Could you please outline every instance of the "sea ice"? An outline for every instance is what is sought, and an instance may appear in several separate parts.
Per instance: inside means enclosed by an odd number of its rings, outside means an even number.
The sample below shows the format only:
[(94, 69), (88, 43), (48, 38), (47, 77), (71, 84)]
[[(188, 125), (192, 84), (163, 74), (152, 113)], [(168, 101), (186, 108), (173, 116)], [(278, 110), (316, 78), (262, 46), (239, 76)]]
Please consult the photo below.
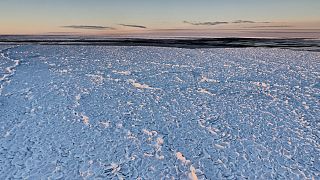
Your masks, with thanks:
[(178, 179), (313, 179), (319, 178), (320, 156), (319, 131), (320, 103), (320, 52), (315, 52), (265, 48), (253, 48), (187, 49), (151, 47), (76, 46), (56, 45), (32, 45), (8, 46), (0, 45), (0, 179)]

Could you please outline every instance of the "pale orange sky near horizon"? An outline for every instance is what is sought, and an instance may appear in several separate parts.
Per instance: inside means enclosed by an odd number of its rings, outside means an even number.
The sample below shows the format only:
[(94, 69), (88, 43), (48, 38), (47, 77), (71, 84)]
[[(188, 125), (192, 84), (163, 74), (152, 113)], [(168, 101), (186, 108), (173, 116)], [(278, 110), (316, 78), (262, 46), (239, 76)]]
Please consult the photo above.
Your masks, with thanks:
[(229, 35), (245, 34), (250, 37), (250, 32), (283, 32), (290, 31), (291, 34), (297, 32), (303, 33), (304, 32), (309, 33), (320, 31), (320, 1), (314, 0), (307, 0), (303, 1), (295, 0), (270, 0), (266, 2), (250, 0), (229, 0), (223, 1), (211, 0), (201, 0), (197, 1), (187, 0), (183, 1), (173, 0), (165, 0), (161, 1), (149, 0), (120, 0), (114, 1), (104, 0), (58, 0), (54, 1), (44, 0), (2, 0), (0, 3), (0, 34), (30, 34), (34, 35), (41, 34), (63, 34), (86, 35), (155, 35), (159, 34), (168, 35), (186, 35), (191, 34), (214, 35), (225, 32)]

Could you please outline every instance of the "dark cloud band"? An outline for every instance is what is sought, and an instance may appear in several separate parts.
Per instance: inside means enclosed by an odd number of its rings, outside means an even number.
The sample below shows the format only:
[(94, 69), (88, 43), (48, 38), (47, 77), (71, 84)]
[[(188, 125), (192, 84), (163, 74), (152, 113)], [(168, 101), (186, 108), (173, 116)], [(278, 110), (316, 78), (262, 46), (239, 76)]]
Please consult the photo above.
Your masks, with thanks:
[(249, 24), (260, 23), (271, 23), (269, 22), (258, 22), (246, 20), (237, 20), (235, 21), (230, 22), (222, 21), (206, 22), (195, 22), (183, 21), (183, 23), (194, 25), (198, 25), (211, 26), (223, 24), (244, 24), (251, 23)]
[(237, 20), (235, 21), (231, 22), (237, 24), (246, 23), (258, 23), (254, 21), (242, 20)]
[(222, 22), (218, 21), (214, 22), (195, 22), (183, 21), (184, 23), (194, 25), (202, 25), (211, 26), (223, 24), (227, 24), (230, 22)]
[(136, 28), (146, 29), (147, 27), (146, 26), (138, 25), (124, 24), (119, 24), (119, 25), (127, 27), (131, 27)]
[(97, 26), (81, 25), (70, 25), (66, 26), (60, 26), (63, 28), (67, 28), (78, 29), (82, 29), (97, 30), (102, 30), (109, 29), (113, 29), (115, 28), (104, 26)]

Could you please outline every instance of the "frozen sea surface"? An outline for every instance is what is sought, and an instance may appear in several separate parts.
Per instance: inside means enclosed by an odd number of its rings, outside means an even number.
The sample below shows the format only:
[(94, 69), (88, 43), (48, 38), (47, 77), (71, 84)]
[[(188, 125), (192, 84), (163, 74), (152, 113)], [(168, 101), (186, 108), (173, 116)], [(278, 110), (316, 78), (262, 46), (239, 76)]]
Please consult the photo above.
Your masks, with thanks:
[(320, 177), (320, 53), (312, 52), (257, 48), (231, 49), (189, 49), (140, 47), (83, 46), (0, 46), (0, 179), (172, 179), (315, 179)]

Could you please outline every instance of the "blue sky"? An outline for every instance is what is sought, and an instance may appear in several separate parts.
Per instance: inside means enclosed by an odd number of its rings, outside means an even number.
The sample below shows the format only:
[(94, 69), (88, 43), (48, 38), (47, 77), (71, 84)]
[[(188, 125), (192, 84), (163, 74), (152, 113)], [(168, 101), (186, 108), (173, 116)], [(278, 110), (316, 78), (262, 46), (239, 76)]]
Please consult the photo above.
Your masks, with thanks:
[[(76, 31), (91, 32), (98, 33), (102, 31), (134, 31), (150, 29), (192, 28), (196, 29), (203, 28), (242, 28), (252, 24), (238, 24), (230, 23), (237, 20), (241, 20), (252, 21), (259, 24), (260, 27), (265, 26), (262, 22), (267, 22), (273, 23), (274, 27), (279, 27), (284, 24), (288, 26), (300, 28), (320, 28), (320, 0), (219, 0), (127, 0), (26, 0), (0, 0), (0, 24), (1, 22), (0, 34), (61, 32), (64, 31), (69, 32)], [(216, 25), (200, 24), (203, 22), (218, 22), (229, 22), (229, 23)], [(147, 28), (140, 28), (133, 26), (124, 26), (118, 24), (144, 26)], [(93, 29), (97, 26), (106, 27), (105, 29)], [(92, 26), (92, 28), (81, 28), (85, 26)], [(201, 25), (194, 25), (197, 23)]]

